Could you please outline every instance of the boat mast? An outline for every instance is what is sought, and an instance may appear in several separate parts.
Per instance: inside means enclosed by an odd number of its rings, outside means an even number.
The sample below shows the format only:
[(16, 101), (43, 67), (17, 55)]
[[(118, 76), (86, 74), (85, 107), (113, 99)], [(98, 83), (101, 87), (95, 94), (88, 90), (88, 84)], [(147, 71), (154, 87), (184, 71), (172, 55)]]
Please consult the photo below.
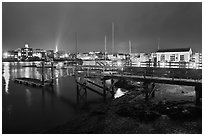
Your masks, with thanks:
[(158, 39), (158, 51), (160, 48), (160, 44), (159, 46), (160, 42), (160, 36)]
[(112, 21), (112, 54), (114, 54), (114, 23)]
[(107, 48), (106, 50), (107, 46), (106, 48), (107, 44), (106, 35), (105, 36), (105, 67), (106, 65), (106, 58)]
[(77, 61), (77, 43), (78, 45), (77, 40), (77, 31), (75, 34), (75, 43), (76, 41), (75, 50), (75, 58)]
[(129, 39), (129, 54), (131, 54), (131, 41)]

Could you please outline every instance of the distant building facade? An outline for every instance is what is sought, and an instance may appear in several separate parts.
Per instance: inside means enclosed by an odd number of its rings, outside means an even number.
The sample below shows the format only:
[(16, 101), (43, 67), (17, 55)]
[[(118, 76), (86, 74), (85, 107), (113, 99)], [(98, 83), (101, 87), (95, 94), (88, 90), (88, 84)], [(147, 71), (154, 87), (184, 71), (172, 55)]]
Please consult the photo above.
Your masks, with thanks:
[(156, 54), (157, 62), (188, 62), (190, 61), (192, 56), (192, 52), (191, 48), (178, 48), (176, 49), (162, 49), (158, 50), (155, 54)]
[(196, 53), (192, 55), (191, 61), (197, 63), (202, 63), (202, 53)]
[(28, 47), (28, 43), (27, 45), (26, 43), (24, 48), (21, 48), (21, 60), (28, 60), (33, 57), (33, 49)]
[(47, 59), (52, 60), (54, 59), (54, 50), (46, 50)]
[(42, 49), (34, 49), (33, 52), (33, 57), (36, 57), (40, 59), (45, 59), (46, 57), (46, 50)]

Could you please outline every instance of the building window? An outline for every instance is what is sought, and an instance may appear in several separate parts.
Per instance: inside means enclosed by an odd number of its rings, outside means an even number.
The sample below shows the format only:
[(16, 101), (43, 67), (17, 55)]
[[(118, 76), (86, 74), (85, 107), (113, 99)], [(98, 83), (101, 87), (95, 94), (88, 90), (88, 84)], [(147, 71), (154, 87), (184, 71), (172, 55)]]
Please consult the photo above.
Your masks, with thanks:
[(161, 61), (165, 61), (165, 55), (163, 53), (161, 56), (161, 60), (160, 58)]
[(170, 61), (175, 61), (175, 55), (171, 55), (170, 57)]
[(184, 61), (184, 55), (180, 55), (180, 61)]

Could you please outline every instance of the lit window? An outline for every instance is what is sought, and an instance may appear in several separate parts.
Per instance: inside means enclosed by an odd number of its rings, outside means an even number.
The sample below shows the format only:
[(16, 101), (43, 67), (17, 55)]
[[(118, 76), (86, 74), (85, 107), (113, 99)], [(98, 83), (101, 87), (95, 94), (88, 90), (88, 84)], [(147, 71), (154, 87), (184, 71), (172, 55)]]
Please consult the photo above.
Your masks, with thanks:
[(165, 55), (163, 53), (161, 56), (161, 61), (165, 61)]
[(180, 61), (184, 61), (184, 55), (180, 55)]
[(175, 55), (171, 55), (170, 57), (170, 61), (175, 61)]

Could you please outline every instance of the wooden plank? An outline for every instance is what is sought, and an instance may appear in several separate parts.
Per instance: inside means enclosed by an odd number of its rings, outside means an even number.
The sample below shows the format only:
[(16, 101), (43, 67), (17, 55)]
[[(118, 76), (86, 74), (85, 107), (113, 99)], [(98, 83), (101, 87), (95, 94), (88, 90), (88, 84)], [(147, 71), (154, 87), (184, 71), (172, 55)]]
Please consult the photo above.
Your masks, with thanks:
[(103, 96), (103, 94), (90, 87), (83, 84), (79, 82), (77, 82), (78, 84), (84, 87), (85, 87), (90, 90), (102, 96)]
[(88, 80), (87, 81), (87, 82), (92, 84), (102, 89), (103, 89), (103, 87), (95, 83)]
[(144, 78), (145, 77), (140, 76), (136, 76), (124, 75), (120, 76), (122, 75), (113, 75), (111, 76), (106, 76), (104, 77), (108, 79), (112, 78), (121, 79), (119, 78), (124, 78), (137, 81), (148, 82), (162, 83), (166, 84), (181, 85), (193, 86), (198, 85), (203, 83), (201, 82), (190, 81), (184, 80), (175, 80), (177, 79), (172, 80), (171, 78), (163, 78), (157, 77), (159, 78), (148, 77), (148, 76)]

